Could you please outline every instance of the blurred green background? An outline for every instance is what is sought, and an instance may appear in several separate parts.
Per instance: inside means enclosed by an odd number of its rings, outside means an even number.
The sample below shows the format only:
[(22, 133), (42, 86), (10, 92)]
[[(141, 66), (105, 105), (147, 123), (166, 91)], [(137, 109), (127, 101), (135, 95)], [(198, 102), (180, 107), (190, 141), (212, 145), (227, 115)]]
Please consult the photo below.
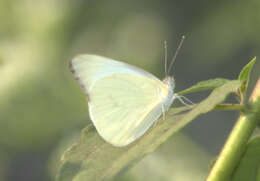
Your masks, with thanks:
[[(49, 181), (54, 180), (57, 163), (60, 153), (78, 137), (81, 129), (90, 123), (86, 99), (68, 69), (68, 61), (73, 57), (81, 53), (93, 53), (124, 61), (142, 68), (161, 78), (164, 76), (163, 71), (164, 51), (163, 42), (167, 39), (169, 56), (173, 55), (182, 35), (186, 35), (186, 39), (174, 66), (174, 73), (176, 81), (176, 92), (185, 89), (199, 81), (219, 77), (235, 79), (243, 66), (254, 56), (258, 56), (260, 48), (260, 1), (256, 0), (244, 1), (202, 1), (175, 0), (155, 1), (136, 0), (126, 1), (115, 0), (105, 1), (83, 0), (0, 0), (0, 181)], [(210, 166), (210, 160), (215, 158), (222, 146), (238, 115), (236, 112), (224, 112), (217, 111), (201, 116), (195, 120), (179, 134), (175, 136), (154, 153), (149, 155), (131, 169), (121, 174), (114, 180), (141, 180), (145, 179), (166, 181), (170, 180), (193, 181), (205, 179)], [(252, 76), (249, 93), (259, 75), (260, 65), (257, 60)], [(193, 102), (198, 102), (207, 96), (209, 92), (187, 95)]]

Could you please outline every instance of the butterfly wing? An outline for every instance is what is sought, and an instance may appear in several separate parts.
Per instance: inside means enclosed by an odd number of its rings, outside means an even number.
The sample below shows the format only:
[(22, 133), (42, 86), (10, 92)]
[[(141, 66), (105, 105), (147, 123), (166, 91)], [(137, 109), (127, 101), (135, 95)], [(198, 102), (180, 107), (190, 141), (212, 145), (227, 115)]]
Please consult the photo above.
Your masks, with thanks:
[(144, 134), (146, 130), (150, 127), (155, 120), (157, 120), (162, 113), (162, 106), (168, 94), (168, 88), (159, 80), (151, 74), (144, 71), (133, 66), (102, 57), (89, 55), (72, 60), (72, 66), (75, 75), (89, 97), (89, 109), (90, 117), (100, 135), (108, 142), (116, 146), (124, 146), (132, 142)]
[(85, 54), (86, 55), (80, 55), (76, 57), (71, 61), (70, 62), (70, 68), (73, 73), (75, 77), (78, 81), (83, 89), (85, 93), (87, 93), (97, 80), (101, 79), (101, 78), (114, 73), (125, 73), (143, 76), (160, 81), (158, 78), (153, 75), (137, 67), (121, 62), (104, 57), (101, 56)]

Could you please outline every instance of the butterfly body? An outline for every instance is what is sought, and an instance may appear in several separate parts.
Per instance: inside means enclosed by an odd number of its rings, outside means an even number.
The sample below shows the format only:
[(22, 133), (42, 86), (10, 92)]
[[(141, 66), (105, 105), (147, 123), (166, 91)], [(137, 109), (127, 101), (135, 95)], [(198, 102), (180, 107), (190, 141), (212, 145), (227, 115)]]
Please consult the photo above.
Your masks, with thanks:
[(71, 70), (86, 94), (88, 98), (89, 114), (91, 119), (99, 134), (108, 142), (116, 146), (125, 146), (131, 143), (143, 135), (158, 118), (168, 110), (176, 96), (174, 93), (174, 77), (168, 76), (162, 81), (153, 75), (137, 67), (121, 62), (104, 57), (86, 54), (74, 58), (70, 63)]

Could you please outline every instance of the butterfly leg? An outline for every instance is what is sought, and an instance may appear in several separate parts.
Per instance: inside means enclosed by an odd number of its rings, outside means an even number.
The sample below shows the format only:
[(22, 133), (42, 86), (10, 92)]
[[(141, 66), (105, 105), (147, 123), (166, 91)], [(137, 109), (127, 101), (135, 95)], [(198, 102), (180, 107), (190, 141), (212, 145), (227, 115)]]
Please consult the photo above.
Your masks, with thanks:
[[(163, 116), (163, 120), (165, 120), (165, 108), (163, 104), (162, 103), (162, 108), (161, 106)], [(158, 96), (160, 96), (160, 89), (158, 87), (157, 92)]]
[[(161, 108), (162, 110), (163, 121), (164, 119), (165, 121), (165, 116), (166, 118), (165, 113), (165, 109), (163, 104)], [(153, 128), (154, 127), (158, 124), (159, 120), (160, 119), (156, 120), (153, 124)]]
[(162, 108), (163, 120), (165, 120), (165, 109), (163, 104), (162, 103)]

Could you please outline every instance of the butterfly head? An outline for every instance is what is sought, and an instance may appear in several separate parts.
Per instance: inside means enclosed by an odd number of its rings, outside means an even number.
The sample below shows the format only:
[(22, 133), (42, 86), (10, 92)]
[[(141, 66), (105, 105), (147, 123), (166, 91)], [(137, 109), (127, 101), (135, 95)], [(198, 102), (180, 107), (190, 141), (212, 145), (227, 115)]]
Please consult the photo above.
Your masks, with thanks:
[(169, 90), (173, 91), (175, 87), (175, 81), (173, 76), (168, 76), (163, 79), (163, 83), (167, 86), (168, 90)]
[(164, 107), (164, 111), (167, 111), (170, 107), (172, 103), (176, 97), (176, 95), (174, 93), (175, 82), (173, 76), (166, 76), (164, 80), (163, 78), (163, 82), (164, 84), (167, 88), (167, 95), (164, 100), (163, 107)]

